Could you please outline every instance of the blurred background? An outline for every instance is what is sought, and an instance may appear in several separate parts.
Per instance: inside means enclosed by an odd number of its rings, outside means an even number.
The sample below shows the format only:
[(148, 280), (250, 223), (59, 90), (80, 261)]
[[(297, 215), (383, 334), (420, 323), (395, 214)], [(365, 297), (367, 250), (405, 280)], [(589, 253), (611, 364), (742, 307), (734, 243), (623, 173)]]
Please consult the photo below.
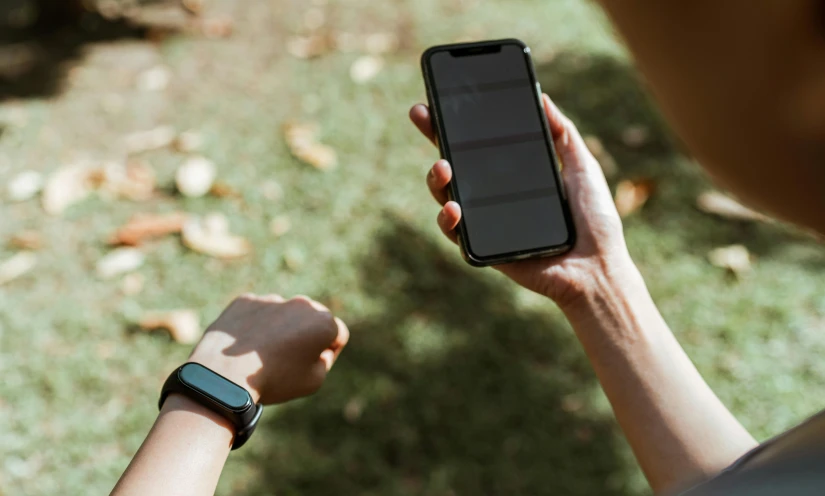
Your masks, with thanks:
[(437, 209), (422, 181), (438, 152), (408, 124), (407, 108), (425, 98), (418, 57), (431, 44), (516, 36), (531, 45), (543, 88), (576, 121), (604, 168), (623, 216), (630, 250), (667, 320), (712, 387), (759, 440), (774, 435), (823, 407), (819, 393), (825, 385), (824, 251), (805, 236), (748, 210), (714, 188), (672, 138), (647, 97), (630, 61), (598, 10), (586, 0), (267, 0), (3, 0), (0, 11), (0, 419), (0, 494), (99, 494), (109, 492), (156, 418), (158, 390), (167, 374), (184, 360), (201, 331), (240, 292), (307, 294), (320, 299), (350, 324), (353, 339), (322, 390), (312, 398), (269, 409), (253, 441), (230, 457), (217, 494), (534, 495), (639, 495), (649, 493), (570, 328), (554, 305), (513, 285), (494, 271), (468, 268), (434, 225)]

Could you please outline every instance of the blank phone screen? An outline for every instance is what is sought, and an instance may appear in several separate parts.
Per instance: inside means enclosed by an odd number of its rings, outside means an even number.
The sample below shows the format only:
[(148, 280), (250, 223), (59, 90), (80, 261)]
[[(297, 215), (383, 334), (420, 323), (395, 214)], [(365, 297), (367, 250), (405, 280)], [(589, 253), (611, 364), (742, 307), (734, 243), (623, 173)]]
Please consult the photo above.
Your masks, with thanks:
[(465, 224), (468, 248), (473, 256), (481, 258), (550, 248), (566, 243), (569, 237), (554, 169), (556, 165), (543, 130), (543, 112), (537, 99), (537, 90), (530, 76), (528, 61), (524, 48), (516, 44), (501, 44), (480, 54), (462, 50), (434, 52), (429, 59), (435, 100), (440, 119)]

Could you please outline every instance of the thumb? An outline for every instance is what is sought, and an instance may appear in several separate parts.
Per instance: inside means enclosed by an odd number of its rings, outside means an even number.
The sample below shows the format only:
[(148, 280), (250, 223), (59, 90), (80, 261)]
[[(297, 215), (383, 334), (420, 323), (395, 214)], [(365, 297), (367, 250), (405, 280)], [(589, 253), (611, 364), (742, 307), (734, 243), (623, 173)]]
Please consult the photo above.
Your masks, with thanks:
[(595, 160), (589, 150), (586, 146), (582, 137), (574, 123), (564, 115), (547, 94), (542, 94), (542, 101), (556, 149), (565, 167), (572, 169), (580, 168), (589, 162)]

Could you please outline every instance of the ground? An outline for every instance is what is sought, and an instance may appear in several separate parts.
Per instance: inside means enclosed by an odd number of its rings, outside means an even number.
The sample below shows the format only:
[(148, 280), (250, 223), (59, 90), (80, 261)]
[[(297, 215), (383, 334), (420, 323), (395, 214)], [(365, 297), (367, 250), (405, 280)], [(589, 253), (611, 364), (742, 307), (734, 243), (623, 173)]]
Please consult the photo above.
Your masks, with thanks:
[[(141, 155), (157, 172), (164, 193), (146, 203), (91, 198), (58, 217), (45, 216), (37, 200), (0, 204), (0, 261), (16, 252), (7, 241), (22, 230), (37, 230), (43, 241), (36, 269), (0, 289), (0, 494), (100, 494), (110, 490), (152, 425), (161, 381), (190, 351), (162, 334), (137, 333), (131, 324), (144, 310), (195, 308), (206, 324), (237, 294), (248, 291), (314, 295), (349, 322), (353, 339), (322, 390), (313, 398), (267, 409), (261, 426), (247, 447), (231, 455), (217, 494), (375, 494), (638, 495), (648, 491), (570, 328), (553, 304), (517, 288), (494, 271), (469, 268), (434, 226), (436, 210), (422, 179), (438, 154), (407, 122), (407, 108), (425, 97), (417, 58), (426, 46), (459, 40), (518, 36), (531, 46), (543, 87), (587, 134), (598, 136), (619, 164), (616, 180), (651, 177), (657, 192), (641, 210), (624, 221), (629, 247), (666, 319), (706, 379), (743, 423), (761, 440), (780, 432), (823, 407), (818, 393), (825, 384), (825, 292), (821, 291), (825, 254), (811, 239), (781, 224), (737, 223), (698, 212), (694, 199), (710, 183), (673, 140), (645, 96), (633, 68), (599, 13), (585, 0), (482, 2), (472, 0), (375, 2), (364, 0), (315, 2), (326, 14), (326, 28), (354, 33), (395, 32), (402, 43), (374, 80), (360, 86), (349, 79), (349, 66), (361, 53), (333, 52), (309, 61), (289, 55), (285, 44), (300, 28), (311, 2), (211, 0), (204, 12), (229, 15), (236, 25), (232, 36), (222, 40), (184, 33), (153, 42), (129, 31), (91, 37), (72, 30), (42, 54), (52, 64), (26, 85), (5, 84), (0, 105), (0, 184), (26, 168), (47, 173), (77, 157), (116, 158), (123, 135), (161, 125), (197, 130), (206, 138), (201, 153), (217, 164), (219, 179), (240, 193), (237, 198), (182, 199), (171, 192), (172, 176), (185, 156), (166, 148)], [(145, 290), (126, 296), (119, 279), (101, 280), (93, 270), (113, 230), (135, 213), (179, 210), (197, 213), (220, 212), (255, 246), (251, 256), (232, 262), (218, 261), (187, 250), (174, 235), (146, 247)], [(338, 150), (339, 167), (324, 173), (291, 157), (280, 130), (287, 120), (318, 122), (324, 142)], [(756, 256), (752, 271), (737, 278), (706, 262), (710, 248), (741, 242)], [(172, 72), (168, 89), (150, 92), (135, 89), (139, 72), (160, 64)], [(629, 125), (651, 129), (646, 145), (628, 147), (620, 136)], [(289, 215), (293, 229), (277, 239), (266, 226), (278, 215)], [(284, 196), (272, 200), (270, 181), (280, 184)]]

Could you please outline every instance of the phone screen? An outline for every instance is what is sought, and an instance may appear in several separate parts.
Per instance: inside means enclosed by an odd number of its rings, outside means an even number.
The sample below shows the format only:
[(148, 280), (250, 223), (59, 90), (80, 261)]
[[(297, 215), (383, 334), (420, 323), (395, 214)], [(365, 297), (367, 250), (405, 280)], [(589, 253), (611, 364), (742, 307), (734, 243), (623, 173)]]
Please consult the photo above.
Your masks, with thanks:
[(529, 54), (521, 45), (504, 43), (479, 50), (446, 50), (433, 52), (429, 58), (434, 104), (440, 117), (446, 158), (451, 162), (458, 201), (462, 208), (467, 248), (475, 258), (492, 257), (551, 248), (567, 243), (569, 236), (555, 171), (556, 163), (544, 131), (543, 113), (529, 64)]

